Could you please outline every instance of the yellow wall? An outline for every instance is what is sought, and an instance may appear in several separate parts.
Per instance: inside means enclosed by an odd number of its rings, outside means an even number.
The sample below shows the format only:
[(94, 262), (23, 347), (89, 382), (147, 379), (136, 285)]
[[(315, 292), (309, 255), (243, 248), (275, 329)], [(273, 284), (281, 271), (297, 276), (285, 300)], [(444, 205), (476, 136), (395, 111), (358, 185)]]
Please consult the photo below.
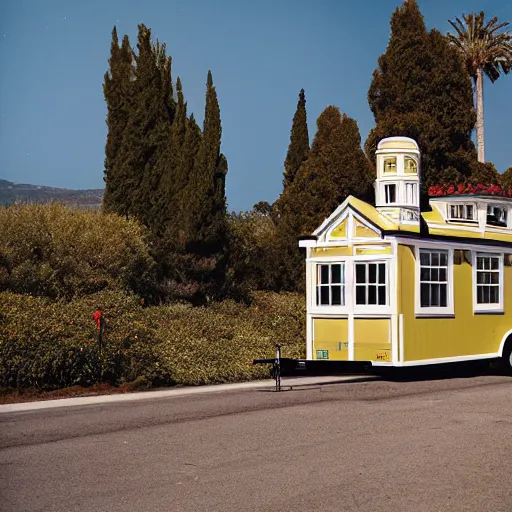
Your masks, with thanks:
[(377, 361), (391, 362), (392, 358), (391, 347), (391, 319), (358, 319), (356, 318), (354, 322), (354, 359), (357, 361), (366, 361), (370, 360)]
[(505, 288), (504, 301), (505, 314), (473, 314), (472, 267), (466, 261), (454, 266), (454, 280), (455, 318), (415, 318), (415, 259), (412, 250), (405, 246), (398, 246), (399, 263), (399, 313), (404, 313), (404, 361), (441, 358), (492, 353), (498, 352), (503, 337), (508, 330), (512, 329), (512, 267), (504, 266), (504, 284)]
[[(317, 359), (316, 350), (329, 350), (329, 360), (348, 360), (348, 318), (341, 318), (331, 319), (315, 318), (313, 327), (314, 331), (313, 340), (313, 358)], [(341, 348), (339, 345), (341, 342)]]

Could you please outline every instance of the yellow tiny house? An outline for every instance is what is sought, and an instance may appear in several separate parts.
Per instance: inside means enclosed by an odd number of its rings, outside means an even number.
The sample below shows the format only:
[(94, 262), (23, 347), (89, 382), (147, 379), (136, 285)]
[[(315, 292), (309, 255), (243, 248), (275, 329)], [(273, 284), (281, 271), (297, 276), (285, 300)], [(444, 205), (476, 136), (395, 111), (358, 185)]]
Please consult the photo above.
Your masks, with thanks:
[(377, 152), (376, 207), (349, 196), (311, 236), (298, 244), (306, 249), (307, 311), (307, 360), (368, 362), (375, 366), (408, 366), (500, 358), (512, 370), (512, 198), (480, 193), (447, 195), (430, 198), (431, 211), (421, 213), (419, 199), (421, 170), (419, 149), (414, 139), (393, 137), (380, 141)]

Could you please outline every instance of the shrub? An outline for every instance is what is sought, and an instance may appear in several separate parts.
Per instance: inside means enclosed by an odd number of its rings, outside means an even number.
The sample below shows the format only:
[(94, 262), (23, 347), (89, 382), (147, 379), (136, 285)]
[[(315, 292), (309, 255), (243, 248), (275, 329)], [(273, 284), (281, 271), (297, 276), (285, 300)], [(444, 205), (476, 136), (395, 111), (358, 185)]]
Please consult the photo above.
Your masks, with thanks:
[[(100, 293), (66, 302), (4, 292), (0, 294), (0, 385), (19, 388), (36, 387), (43, 389), (52, 389), (75, 385), (87, 386), (100, 380), (116, 385), (137, 380), (147, 382), (154, 386), (175, 384), (192, 385), (239, 381), (268, 376), (268, 368), (249, 366), (253, 358), (274, 356), (275, 342), (283, 343), (283, 357), (304, 357), (305, 345), (305, 299), (301, 295), (263, 292), (255, 293), (250, 307), (229, 300), (206, 307), (196, 307), (186, 304), (143, 308), (137, 296), (105, 291)], [(106, 324), (101, 355), (97, 345), (97, 332), (92, 313), (99, 307), (103, 310)]]
[(141, 294), (148, 294), (154, 285), (155, 265), (149, 253), (143, 228), (136, 222), (113, 214), (104, 214), (95, 211), (74, 209), (56, 204), (43, 205), (14, 205), (0, 210), (0, 289), (60, 299), (69, 299), (106, 290), (132, 290)]
[[(102, 293), (69, 302), (52, 302), (47, 299), (9, 293), (0, 293), (0, 385), (19, 388), (28, 387), (37, 387), (41, 389), (52, 389), (74, 385), (86, 386), (100, 380), (116, 385), (142, 377), (152, 382), (171, 383), (170, 376), (159, 367), (156, 347), (159, 341), (150, 322), (142, 322), (140, 315), (142, 310), (137, 297), (113, 292)], [(107, 312), (102, 353), (98, 350), (98, 334), (92, 316), (98, 306)]]

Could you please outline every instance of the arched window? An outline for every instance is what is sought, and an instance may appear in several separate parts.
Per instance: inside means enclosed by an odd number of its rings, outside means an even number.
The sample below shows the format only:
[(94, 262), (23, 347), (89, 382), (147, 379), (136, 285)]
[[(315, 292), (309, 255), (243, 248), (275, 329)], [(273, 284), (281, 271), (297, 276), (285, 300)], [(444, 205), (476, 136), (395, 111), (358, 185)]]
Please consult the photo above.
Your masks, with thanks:
[(395, 157), (389, 157), (391, 158), (386, 158), (384, 161), (384, 171), (383, 169), (384, 174), (396, 174), (397, 170), (397, 158)]
[(416, 161), (412, 158), (408, 157), (405, 157), (405, 173), (412, 173), (416, 174), (417, 172), (417, 165)]

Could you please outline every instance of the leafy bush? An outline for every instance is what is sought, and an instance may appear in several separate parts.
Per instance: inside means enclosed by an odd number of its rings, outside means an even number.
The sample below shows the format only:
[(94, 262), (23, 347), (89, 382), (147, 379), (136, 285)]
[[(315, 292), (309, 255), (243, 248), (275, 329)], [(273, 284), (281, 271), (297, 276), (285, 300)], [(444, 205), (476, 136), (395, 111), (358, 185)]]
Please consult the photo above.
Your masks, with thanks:
[[(5, 292), (0, 294), (0, 385), (19, 388), (36, 387), (43, 389), (52, 389), (75, 385), (87, 386), (100, 380), (116, 385), (137, 380), (153, 385), (190, 384), (203, 384), (238, 381), (268, 376), (268, 368), (249, 366), (250, 360), (259, 357), (273, 357), (275, 342), (284, 344), (283, 355), (287, 357), (304, 357), (305, 343), (305, 298), (295, 294), (255, 293), (250, 307), (229, 300), (206, 307), (177, 304), (144, 308), (136, 296), (115, 292), (105, 291), (100, 293), (66, 302)], [(96, 328), (92, 316), (98, 307), (102, 309), (106, 323), (101, 354), (98, 349)]]
[(0, 289), (54, 298), (69, 299), (106, 290), (132, 290), (141, 294), (147, 294), (154, 284), (155, 264), (149, 253), (143, 228), (136, 222), (113, 214), (104, 214), (94, 211), (73, 209), (57, 204), (43, 205), (16, 205), (0, 209)]

